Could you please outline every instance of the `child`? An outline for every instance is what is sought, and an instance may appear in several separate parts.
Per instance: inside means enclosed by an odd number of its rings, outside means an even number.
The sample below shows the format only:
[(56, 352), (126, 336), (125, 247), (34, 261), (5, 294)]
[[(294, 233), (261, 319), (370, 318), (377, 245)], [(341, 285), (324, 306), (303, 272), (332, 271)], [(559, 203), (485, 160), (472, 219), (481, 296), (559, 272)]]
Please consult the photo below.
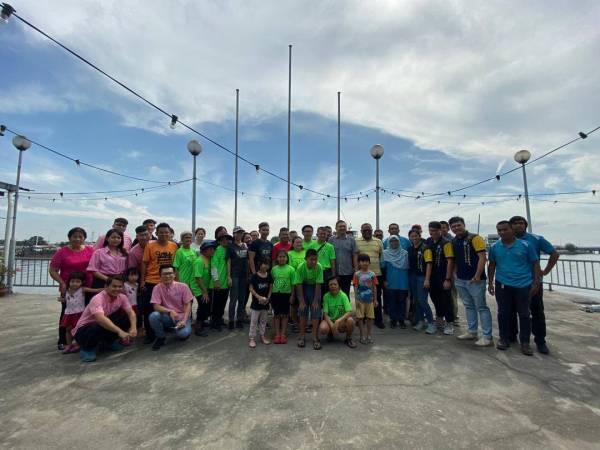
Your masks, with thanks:
[(406, 314), (406, 300), (408, 296), (409, 284), (409, 259), (408, 252), (400, 246), (400, 240), (397, 235), (392, 235), (388, 240), (389, 247), (383, 251), (383, 257), (380, 264), (381, 266), (386, 296), (386, 301), (389, 305), (390, 327), (395, 328), (399, 325), (402, 330), (406, 328), (405, 320)]
[(251, 319), (249, 337), (249, 348), (256, 348), (256, 329), (258, 324), (261, 340), (264, 345), (269, 345), (271, 342), (265, 337), (267, 316), (272, 288), (272, 279), (269, 270), (271, 262), (267, 257), (260, 260), (259, 271), (252, 276), (250, 282), (250, 291), (252, 295), (251, 312)]
[[(352, 283), (355, 291), (356, 309), (356, 317), (358, 321), (360, 332), (360, 343), (366, 345), (374, 342), (371, 335), (373, 321), (375, 317), (374, 310), (377, 305), (377, 287), (378, 281), (375, 273), (369, 270), (370, 258), (367, 254), (361, 253), (358, 257), (358, 264), (359, 270), (354, 275)], [(366, 337), (365, 334), (365, 327), (364, 320), (366, 317)]]
[[(136, 315), (137, 321), (137, 326), (138, 330), (141, 330), (143, 320), (142, 316), (138, 314), (138, 304), (137, 299), (139, 292), (139, 287), (138, 282), (140, 273), (138, 267), (129, 267), (125, 273), (124, 292), (127, 296), (130, 304)], [(143, 334), (138, 332), (138, 336), (141, 336)]]
[(318, 258), (318, 254), (315, 249), (310, 248), (306, 251), (305, 262), (300, 265), (296, 271), (295, 283), (297, 286), (297, 294), (299, 303), (300, 327), (300, 334), (297, 345), (301, 348), (305, 347), (305, 341), (306, 327), (309, 316), (312, 321), (313, 345), (313, 349), (317, 350), (321, 350), (321, 345), (318, 335), (318, 328), (321, 317), (321, 285), (323, 282), (323, 270), (321, 265), (317, 262)]
[(79, 352), (80, 348), (78, 344), (73, 342), (73, 338), (71, 332), (76, 325), (85, 309), (85, 293), (98, 293), (104, 289), (92, 289), (83, 286), (87, 276), (82, 272), (72, 272), (69, 276), (67, 284), (67, 289), (63, 300), (66, 304), (65, 312), (62, 320), (60, 326), (66, 328), (66, 340), (67, 344), (62, 353), (67, 354)]
[(271, 273), (273, 281), (271, 300), (274, 316), (275, 339), (272, 341), (276, 344), (287, 344), (287, 339), (286, 334), (289, 310), (292, 299), (292, 294), (295, 275), (295, 271), (288, 263), (287, 251), (281, 248), (277, 253), (277, 265), (272, 268)]

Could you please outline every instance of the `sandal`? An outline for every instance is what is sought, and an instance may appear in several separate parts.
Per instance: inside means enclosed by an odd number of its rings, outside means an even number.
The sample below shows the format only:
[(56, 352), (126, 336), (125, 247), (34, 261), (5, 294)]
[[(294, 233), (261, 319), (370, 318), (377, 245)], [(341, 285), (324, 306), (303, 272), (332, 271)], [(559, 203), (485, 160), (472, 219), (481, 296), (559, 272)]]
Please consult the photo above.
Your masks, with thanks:
[(322, 347), (320, 342), (319, 340), (315, 340), (314, 342), (313, 340), (313, 349), (316, 350), (321, 350)]
[(350, 348), (356, 348), (356, 343), (350, 338), (349, 338), (345, 340), (345, 344)]
[(301, 337), (299, 338), (298, 339), (297, 346), (300, 348), (304, 348), (305, 346), (305, 338)]
[(255, 339), (250, 339), (248, 344), (250, 348), (256, 348), (256, 343)]

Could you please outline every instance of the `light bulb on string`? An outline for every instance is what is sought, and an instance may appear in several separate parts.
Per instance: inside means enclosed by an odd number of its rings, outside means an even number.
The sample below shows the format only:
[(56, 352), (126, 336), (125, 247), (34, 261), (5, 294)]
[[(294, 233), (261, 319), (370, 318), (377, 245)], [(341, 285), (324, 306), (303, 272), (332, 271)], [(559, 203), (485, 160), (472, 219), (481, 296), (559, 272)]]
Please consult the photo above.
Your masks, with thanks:
[(175, 129), (178, 119), (179, 118), (175, 115), (171, 115), (171, 119), (170, 126), (171, 129)]

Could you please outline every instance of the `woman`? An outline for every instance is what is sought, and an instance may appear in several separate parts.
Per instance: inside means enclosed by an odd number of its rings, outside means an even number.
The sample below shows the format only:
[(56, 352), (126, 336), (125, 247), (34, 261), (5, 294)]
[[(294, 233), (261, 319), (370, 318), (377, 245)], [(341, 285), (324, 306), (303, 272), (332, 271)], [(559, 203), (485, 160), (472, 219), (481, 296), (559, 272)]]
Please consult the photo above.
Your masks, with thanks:
[(190, 246), (192, 249), (196, 251), (197, 255), (200, 255), (200, 249), (204, 240), (206, 235), (206, 231), (204, 228), (200, 227), (194, 231), (194, 241)]
[(406, 301), (408, 296), (409, 286), (409, 258), (408, 251), (400, 247), (400, 240), (398, 236), (392, 234), (388, 241), (389, 247), (383, 251), (383, 256), (381, 264), (385, 292), (389, 309), (390, 327), (395, 329), (397, 325), (402, 329), (406, 328), (405, 320), (406, 318)]
[[(303, 237), (297, 236), (292, 241), (292, 247), (288, 252), (289, 265), (295, 270), (305, 261), (305, 250), (303, 246)], [(298, 323), (298, 301), (295, 290), (295, 289), (293, 290), (290, 302), (290, 315), (291, 319), (290, 324), (294, 333), (299, 332)]]
[(107, 278), (119, 275), (120, 276), (125, 272), (127, 265), (127, 253), (124, 249), (124, 245), (123, 232), (112, 228), (106, 235), (102, 248), (96, 250), (92, 256), (87, 269), (93, 275), (92, 288), (104, 288)]
[[(68, 235), (69, 244), (59, 249), (54, 255), (49, 266), (49, 273), (52, 279), (59, 283), (59, 289), (61, 297), (61, 311), (59, 320), (59, 324), (63, 317), (66, 305), (64, 298), (67, 286), (67, 281), (71, 273), (76, 272), (81, 272), (85, 273), (94, 252), (93, 247), (84, 245), (88, 233), (82, 228), (76, 227), (69, 230)], [(59, 332), (58, 349), (62, 351), (66, 343), (66, 332), (65, 328), (59, 326)], [(91, 287), (92, 281), (91, 274), (87, 274), (84, 286)]]
[(426, 247), (425, 242), (421, 237), (420, 232), (414, 228), (409, 231), (409, 238), (412, 244), (409, 250), (409, 281), (411, 297), (416, 302), (416, 324), (413, 328), (417, 331), (421, 331), (426, 324), (426, 333), (431, 334), (436, 334), (437, 330), (433, 321), (433, 317), (431, 309), (428, 303), (428, 291), (424, 288), (424, 283), (426, 272), (431, 265), (432, 259), (431, 251)]

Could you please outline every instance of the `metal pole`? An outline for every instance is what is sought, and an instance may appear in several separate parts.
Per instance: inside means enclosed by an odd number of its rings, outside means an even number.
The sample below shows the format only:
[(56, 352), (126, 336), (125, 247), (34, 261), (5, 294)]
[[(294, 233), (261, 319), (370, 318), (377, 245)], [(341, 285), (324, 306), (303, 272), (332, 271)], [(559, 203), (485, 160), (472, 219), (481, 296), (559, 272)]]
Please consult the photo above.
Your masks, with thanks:
[(12, 191), (8, 190), (7, 193), (7, 209), (5, 226), (4, 249), (4, 261), (5, 265), (8, 263), (9, 257), (10, 239), (12, 227), (11, 218), (13, 214), (13, 202)]
[(478, 215), (477, 233), (478, 235), (480, 232), (480, 212)]
[(341, 192), (340, 188), (341, 180), (341, 158), (340, 135), (341, 121), (340, 119), (341, 115), (340, 110), (340, 98), (341, 92), (338, 91), (337, 96), (338, 118), (337, 143), (337, 220), (340, 221), (341, 209)]
[(292, 45), (289, 45), (289, 70), (288, 77), (289, 75), (288, 84), (288, 159), (287, 182), (287, 226), (289, 230), (290, 224), (290, 215), (291, 201), (290, 197), (291, 193), (291, 81), (292, 59)]
[(532, 234), (532, 224), (530, 210), (530, 209), (527, 180), (526, 173), (525, 164), (522, 164), (523, 177), (526, 208), (526, 212), (528, 224), (528, 232)]
[(12, 224), (9, 255), (9, 258), (7, 266), (8, 270), (7, 284), (8, 292), (13, 293), (13, 279), (15, 268), (15, 245), (16, 247), (15, 236), (16, 222), (18, 203), (20, 184), (20, 180), (22, 161), (22, 157), (24, 150), (19, 150), (18, 164), (16, 181), (15, 196), (14, 206), (12, 220)]
[(380, 219), (379, 200), (379, 159), (376, 159), (376, 229), (380, 229)]
[(235, 149), (236, 153), (235, 164), (235, 190), (234, 213), (234, 227), (238, 225), (237, 221), (238, 207), (238, 171), (239, 149), (239, 89), (236, 89), (236, 126)]
[(193, 155), (193, 177), (192, 210), (192, 233), (194, 233), (196, 228), (196, 182), (197, 178), (196, 173), (196, 159), (197, 155)]

